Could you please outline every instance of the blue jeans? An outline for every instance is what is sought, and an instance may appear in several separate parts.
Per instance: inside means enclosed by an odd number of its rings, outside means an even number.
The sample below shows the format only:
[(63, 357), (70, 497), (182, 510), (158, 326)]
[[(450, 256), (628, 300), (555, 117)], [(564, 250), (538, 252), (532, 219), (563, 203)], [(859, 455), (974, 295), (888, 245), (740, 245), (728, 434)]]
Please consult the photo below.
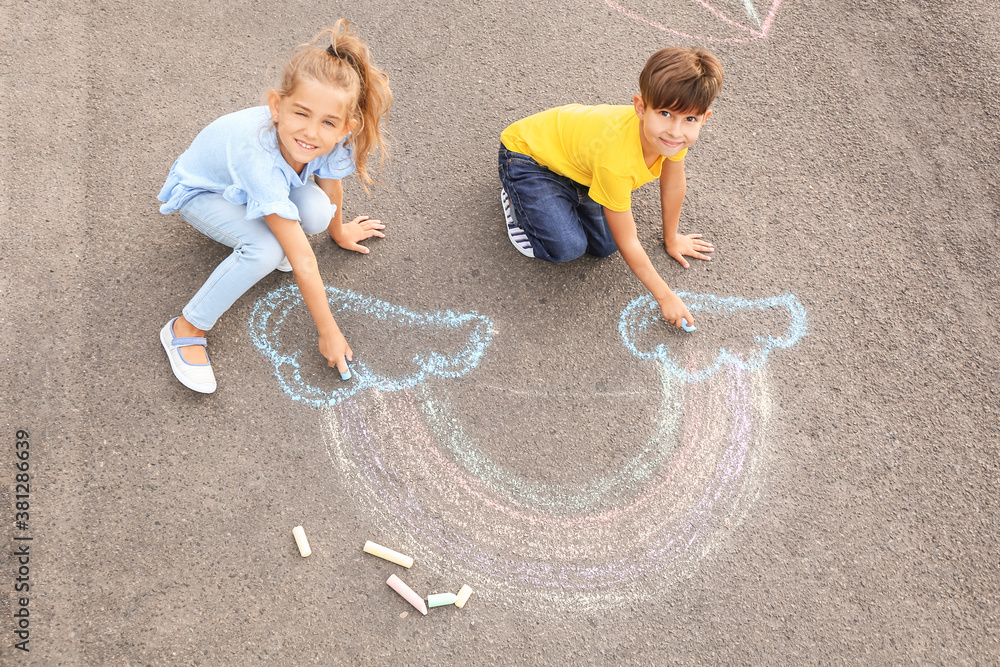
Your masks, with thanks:
[(529, 156), (511, 151), (501, 145), (499, 152), (499, 177), (514, 208), (518, 223), (528, 237), (535, 257), (552, 262), (563, 262), (575, 259), (586, 253), (598, 257), (606, 257), (616, 252), (617, 247), (612, 235), (602, 206), (588, 196), (588, 187), (541, 166)]
[[(197, 328), (207, 331), (214, 326), (218, 318), (230, 308), (235, 301), (280, 264), (286, 254), (263, 218), (245, 220), (246, 206), (229, 203), (221, 194), (205, 192), (192, 199), (178, 212), (187, 222), (207, 236), (232, 248), (233, 252), (214, 271), (182, 311), (185, 319)], [(304, 185), (291, 190), (289, 197), (298, 209), (301, 225), (306, 234), (315, 234), (327, 229), (336, 209), (325, 192), (311, 180)]]

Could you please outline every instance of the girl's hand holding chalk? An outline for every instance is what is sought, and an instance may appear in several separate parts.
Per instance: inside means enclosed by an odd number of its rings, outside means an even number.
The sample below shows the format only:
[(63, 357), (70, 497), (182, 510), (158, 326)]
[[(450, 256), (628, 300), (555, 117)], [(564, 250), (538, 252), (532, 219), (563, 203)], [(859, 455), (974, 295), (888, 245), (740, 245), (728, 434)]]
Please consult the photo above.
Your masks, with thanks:
[(342, 380), (347, 380), (351, 378), (351, 374), (347, 364), (353, 360), (353, 353), (342, 333), (338, 329), (321, 335), (319, 343), (320, 350), (323, 355), (328, 361), (328, 366), (332, 368), (335, 366), (340, 373)]

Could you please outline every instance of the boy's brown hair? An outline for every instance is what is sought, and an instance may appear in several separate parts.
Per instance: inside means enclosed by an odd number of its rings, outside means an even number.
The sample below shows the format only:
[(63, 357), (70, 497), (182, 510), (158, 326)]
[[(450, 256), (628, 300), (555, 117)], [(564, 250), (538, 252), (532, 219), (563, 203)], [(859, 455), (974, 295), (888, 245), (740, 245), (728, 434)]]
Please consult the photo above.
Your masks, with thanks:
[(690, 49), (679, 47), (667, 47), (653, 54), (648, 60), (639, 77), (640, 94), (645, 105), (654, 110), (665, 109), (681, 113), (700, 115), (708, 111), (712, 102), (721, 90), (723, 78), (722, 65), (712, 53), (704, 49)]

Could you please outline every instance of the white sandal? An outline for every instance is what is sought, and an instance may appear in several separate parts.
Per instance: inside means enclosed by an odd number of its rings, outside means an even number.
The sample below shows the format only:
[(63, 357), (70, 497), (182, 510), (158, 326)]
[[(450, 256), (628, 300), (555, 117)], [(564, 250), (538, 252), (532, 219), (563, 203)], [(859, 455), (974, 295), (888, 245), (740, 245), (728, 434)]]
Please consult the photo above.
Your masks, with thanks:
[(175, 337), (173, 330), (173, 324), (179, 318), (173, 318), (160, 330), (160, 340), (168, 356), (172, 370), (177, 379), (185, 386), (197, 392), (209, 394), (216, 390), (217, 384), (210, 361), (204, 364), (193, 364), (183, 359), (179, 350), (180, 347), (195, 345), (207, 346), (207, 340), (203, 337)]

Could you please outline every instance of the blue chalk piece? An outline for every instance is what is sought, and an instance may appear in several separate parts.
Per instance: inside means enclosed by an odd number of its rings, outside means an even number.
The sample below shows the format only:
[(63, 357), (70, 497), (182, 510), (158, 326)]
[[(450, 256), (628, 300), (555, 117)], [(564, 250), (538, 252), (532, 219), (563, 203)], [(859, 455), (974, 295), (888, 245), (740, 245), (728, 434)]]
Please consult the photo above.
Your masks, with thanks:
[(696, 331), (696, 327), (688, 324), (686, 318), (682, 318), (681, 324), (681, 328), (686, 332), (691, 332)]
[(350, 380), (352, 376), (350, 369), (348, 368), (345, 372), (340, 373), (342, 381)]

